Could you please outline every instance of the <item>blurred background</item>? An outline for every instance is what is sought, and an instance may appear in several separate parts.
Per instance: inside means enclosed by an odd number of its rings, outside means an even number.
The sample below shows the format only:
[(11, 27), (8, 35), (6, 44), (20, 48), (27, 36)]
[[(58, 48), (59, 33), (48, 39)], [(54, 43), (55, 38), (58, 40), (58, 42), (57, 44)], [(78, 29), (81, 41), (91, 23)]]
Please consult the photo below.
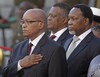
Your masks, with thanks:
[[(17, 39), (12, 39), (16, 36), (14, 36), (15, 32), (13, 30), (14, 25), (13, 25), (17, 20), (16, 14), (16, 10), (19, 8), (19, 4), (23, 1), (29, 1), (38, 8), (44, 9), (46, 12), (47, 13), (51, 6), (61, 0), (0, 0), (0, 74), (1, 74), (1, 70), (5, 65), (6, 67), (7, 62), (9, 58), (10, 54), (12, 51), (13, 46), (17, 43), (21, 41), (19, 41), (19, 37), (22, 35), (19, 33), (16, 34), (18, 38), (18, 39), (16, 38)], [(60, 1), (65, 1), (67, 3), (72, 6), (79, 3), (83, 3), (88, 5), (92, 7), (95, 7), (100, 8), (100, 0), (62, 0)], [(19, 28), (17, 29), (16, 27), (16, 31), (18, 30), (19, 32)], [(1, 75), (0, 76), (1, 77)]]

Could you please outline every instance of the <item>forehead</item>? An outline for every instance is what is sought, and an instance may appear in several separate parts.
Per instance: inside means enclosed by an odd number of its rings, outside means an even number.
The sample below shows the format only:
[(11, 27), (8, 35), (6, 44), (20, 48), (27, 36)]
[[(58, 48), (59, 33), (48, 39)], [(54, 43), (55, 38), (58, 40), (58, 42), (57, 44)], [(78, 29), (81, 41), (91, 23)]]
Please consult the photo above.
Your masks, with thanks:
[(78, 8), (72, 8), (68, 15), (69, 16), (73, 16), (77, 17), (78, 16), (82, 16), (82, 13), (80, 9)]
[(23, 19), (38, 19), (39, 17), (37, 13), (33, 12), (26, 12), (25, 14), (24, 12)]
[(52, 7), (49, 12), (50, 13), (59, 14), (57, 13), (62, 13), (64, 11), (59, 7)]

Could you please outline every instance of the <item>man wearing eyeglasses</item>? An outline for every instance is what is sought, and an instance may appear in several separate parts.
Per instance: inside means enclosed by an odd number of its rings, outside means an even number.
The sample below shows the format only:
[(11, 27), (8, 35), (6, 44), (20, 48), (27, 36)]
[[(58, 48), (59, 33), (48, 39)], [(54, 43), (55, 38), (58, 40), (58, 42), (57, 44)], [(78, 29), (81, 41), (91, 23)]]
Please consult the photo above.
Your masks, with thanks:
[(57, 3), (52, 6), (48, 14), (48, 19), (47, 17), (48, 22), (48, 26), (47, 26), (49, 30), (51, 33), (50, 32), (50, 37), (52, 37), (52, 35), (55, 35), (55, 38), (52, 39), (57, 42), (59, 44), (63, 46), (64, 46), (65, 41), (69, 39), (69, 38), (73, 36), (71, 35), (70, 35), (67, 27), (68, 25), (67, 24), (68, 20), (67, 16), (69, 11), (70, 11), (70, 6), (68, 4), (61, 2), (62, 3)]
[[(17, 44), (14, 48), (14, 50), (9, 60), (8, 64), (3, 70), (3, 77), (67, 77), (67, 66), (65, 53), (64, 48), (60, 46), (48, 37), (45, 33), (46, 17), (46, 15), (44, 11), (40, 9), (31, 9), (27, 11), (26, 11), (21, 20), (20, 23), (22, 26), (23, 35), (28, 38), (22, 42)], [(30, 50), (27, 49), (31, 49), (30, 52), (26, 52)]]

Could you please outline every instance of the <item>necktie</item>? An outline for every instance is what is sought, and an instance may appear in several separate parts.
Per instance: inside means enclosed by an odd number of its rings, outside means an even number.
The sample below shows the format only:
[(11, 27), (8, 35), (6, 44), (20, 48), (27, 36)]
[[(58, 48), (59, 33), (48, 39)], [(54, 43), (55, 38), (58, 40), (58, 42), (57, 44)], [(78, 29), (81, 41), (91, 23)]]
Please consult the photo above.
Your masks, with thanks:
[(57, 36), (53, 35), (49, 38), (53, 39)]
[(30, 54), (31, 50), (31, 49), (33, 45), (32, 43), (29, 43), (28, 48), (28, 54)]
[(66, 58), (68, 59), (71, 54), (75, 48), (76, 47), (76, 43), (79, 39), (76, 35), (75, 37), (74, 35), (73, 40), (70, 45), (66, 53)]

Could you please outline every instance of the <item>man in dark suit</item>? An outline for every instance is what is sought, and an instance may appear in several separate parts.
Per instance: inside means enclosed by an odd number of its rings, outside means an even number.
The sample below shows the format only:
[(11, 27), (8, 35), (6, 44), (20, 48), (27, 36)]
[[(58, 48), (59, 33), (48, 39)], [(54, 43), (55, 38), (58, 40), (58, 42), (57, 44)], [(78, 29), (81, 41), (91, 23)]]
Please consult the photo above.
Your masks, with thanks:
[(56, 41), (61, 45), (63, 46), (66, 40), (70, 38), (71, 36), (69, 33), (68, 29), (67, 28), (67, 20), (68, 22), (67, 16), (70, 10), (70, 6), (68, 4), (64, 3), (56, 3), (58, 4), (54, 4), (51, 8), (48, 14), (48, 28), (50, 31), (51, 32), (50, 37), (53, 35), (57, 36), (54, 38), (54, 41)]
[[(100, 39), (96, 38), (93, 34), (91, 30), (92, 17), (93, 15), (91, 10), (90, 7), (86, 6), (88, 5), (80, 4), (78, 4), (74, 6), (71, 10), (68, 15), (68, 28), (70, 33), (74, 35), (73, 38), (70, 39), (66, 41), (65, 46), (64, 46), (67, 52), (66, 51), (66, 56), (68, 63), (68, 77), (87, 77), (88, 68), (91, 60), (97, 55), (100, 54)], [(76, 41), (74, 41), (74, 37), (76, 37), (79, 39)]]
[[(59, 45), (49, 38), (45, 33), (46, 16), (45, 12), (43, 10), (39, 9), (31, 9), (27, 11), (26, 11), (20, 23), (21, 23), (23, 32), (23, 35), (28, 38), (20, 43), (18, 43), (15, 47), (13, 52), (9, 60), (8, 64), (3, 70), (3, 77), (67, 77), (67, 68), (66, 57), (65, 53), (64, 48)], [(28, 49), (28, 44), (31, 43), (31, 47), (29, 48)], [(31, 48), (30, 52), (26, 52), (30, 49)]]

